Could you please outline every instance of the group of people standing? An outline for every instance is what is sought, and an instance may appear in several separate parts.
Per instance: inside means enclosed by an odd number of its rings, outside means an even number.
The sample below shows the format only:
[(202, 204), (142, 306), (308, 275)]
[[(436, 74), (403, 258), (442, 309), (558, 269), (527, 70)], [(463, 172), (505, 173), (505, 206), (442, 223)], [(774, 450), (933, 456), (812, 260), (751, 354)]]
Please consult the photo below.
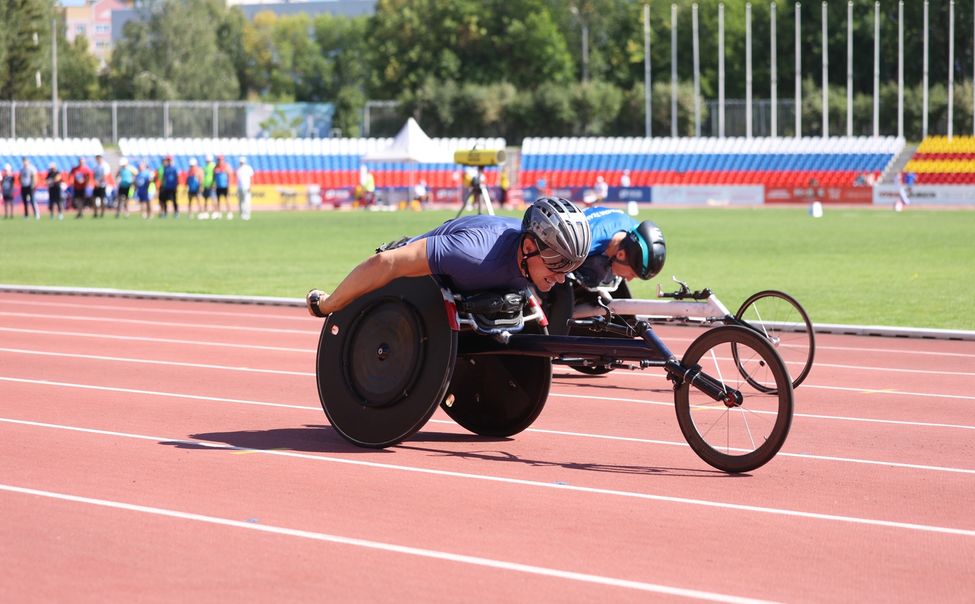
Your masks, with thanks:
[[(240, 156), (236, 171), (220, 156), (207, 155), (205, 164), (201, 166), (195, 157), (190, 159), (188, 169), (181, 173), (174, 164), (172, 156), (166, 155), (159, 166), (152, 170), (144, 158), (135, 166), (124, 157), (119, 160), (118, 170), (113, 174), (111, 167), (102, 155), (97, 155), (91, 168), (82, 156), (67, 175), (63, 175), (55, 163), (51, 163), (45, 177), (51, 219), (62, 219), (69, 204), (76, 210), (76, 218), (82, 218), (89, 207), (94, 218), (104, 217), (106, 208), (113, 204), (116, 218), (129, 216), (129, 200), (138, 201), (140, 215), (145, 219), (153, 217), (153, 199), (158, 203), (156, 215), (163, 218), (180, 216), (180, 190), (185, 195), (187, 213), (190, 218), (207, 219), (234, 218), (229, 199), (230, 185), (236, 176), (240, 218), (248, 221), (251, 216), (251, 187), (254, 171), (245, 158)], [(25, 218), (41, 218), (34, 196), (41, 177), (28, 158), (24, 156), (22, 168), (16, 173), (8, 163), (3, 169), (0, 200), (4, 206), (4, 218), (13, 218), (14, 203), (18, 192), (23, 204)]]

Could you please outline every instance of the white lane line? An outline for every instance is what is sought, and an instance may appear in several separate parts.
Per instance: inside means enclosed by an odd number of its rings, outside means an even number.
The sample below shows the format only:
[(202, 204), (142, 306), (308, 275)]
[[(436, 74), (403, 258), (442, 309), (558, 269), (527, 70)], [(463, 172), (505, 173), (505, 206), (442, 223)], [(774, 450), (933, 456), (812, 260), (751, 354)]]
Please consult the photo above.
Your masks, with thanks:
[(279, 450), (254, 449), (190, 439), (168, 438), (14, 419), (0, 418), (0, 422), (101, 435), (178, 444), (201, 445), (211, 449), (262, 454), (379, 469), (474, 480), (591, 494), (711, 508), (842, 523), (969, 537), (975, 537), (975, 530), (905, 522), (750, 505), (602, 488), (581, 486), (506, 477), (502, 476), (426, 468), (347, 458)]
[(316, 349), (310, 348), (298, 348), (243, 344), (193, 340), (160, 338), (137, 336), (112, 335), (88, 332), (76, 332), (0, 327), (0, 332), (22, 333), (44, 335), (51, 335), (73, 337), (117, 340), (124, 341), (135, 341), (180, 344), (195, 346), (223, 347), (284, 352), (317, 353)]
[(864, 352), (879, 353), (906, 354), (915, 355), (956, 357), (963, 358), (975, 358), (975, 354), (971, 353), (961, 353), (930, 351), (923, 351), (907, 349), (898, 349), (876, 348), (826, 345), (816, 344), (817, 351), (824, 350), (851, 351), (860, 353)]
[[(269, 313), (237, 312), (210, 310), (197, 310), (166, 308), (161, 308), (154, 306), (130, 306), (99, 304), (46, 302), (33, 300), (9, 300), (0, 296), (0, 304), (10, 304), (22, 308), (26, 306), (32, 307), (39, 306), (69, 308), (75, 314), (82, 310), (92, 309), (137, 312), (144, 314), (155, 314), (164, 313), (213, 316), (241, 317), (267, 319), (277, 319), (299, 321), (308, 321), (308, 312), (299, 308), (293, 308), (295, 316)], [(190, 303), (200, 305), (199, 301)], [(187, 304), (185, 301), (179, 304)]]
[[(900, 425), (915, 427), (957, 428), (962, 429), (975, 430), (975, 425), (966, 425), (939, 423), (881, 419), (873, 418), (864, 418), (818, 414), (801, 413), (795, 412), (793, 416), (797, 418), (806, 418), (819, 419)], [(568, 398), (577, 398), (591, 400), (600, 400), (656, 406), (673, 407), (674, 402), (656, 401), (617, 397), (611, 397), (550, 392), (548, 396), (554, 396)]]
[(160, 516), (304, 539), (424, 558), (573, 581), (709, 601), (742, 604), (760, 603), (765, 601), (750, 598), (719, 593), (558, 569), (476, 556), (325, 533), (270, 525), (265, 525), (195, 513), (68, 494), (4, 484), (0, 484), (0, 490), (15, 493)]
[[(807, 382), (803, 382), (796, 390), (799, 392), (809, 389), (819, 389), (834, 390), (864, 394), (888, 394), (906, 396), (918, 396), (928, 398), (941, 398), (967, 400), (975, 400), (975, 396), (963, 395), (942, 394), (925, 392), (915, 392), (879, 387), (874, 388), (868, 387), (850, 387), (832, 386), (811, 384)], [(667, 375), (660, 373), (645, 373), (641, 372), (628, 372), (622, 375), (631, 375), (642, 378), (651, 379), (667, 379)], [(557, 375), (553, 375), (553, 379), (558, 379), (562, 376)]]
[(7, 377), (3, 376), (0, 381), (50, 386), (125, 393), (172, 398), (178, 398), (260, 406), (300, 409), (319, 409), (317, 407), (251, 400), (195, 395), (135, 389), (116, 387), (101, 386), (43, 380), (39, 380)]
[[(844, 369), (858, 371), (880, 371), (896, 373), (908, 373), (932, 375), (961, 376), (975, 376), (975, 372), (952, 371), (942, 370), (931, 370), (883, 367), (841, 364), (837, 364), (814, 362), (813, 368), (829, 368)], [(800, 367), (804, 366), (804, 362), (790, 362), (786, 364)]]
[(60, 321), (72, 321), (105, 322), (174, 327), (189, 327), (193, 328), (276, 333), (303, 334), (310, 335), (320, 333), (320, 328), (315, 330), (306, 330), (252, 327), (236, 325), (222, 325), (198, 323), (189, 323), (118, 318), (112, 317), (96, 317), (12, 312), (0, 312), (0, 316), (5, 316), (27, 318), (37, 318), (52, 319)]
[[(128, 388), (124, 388), (34, 379), (0, 376), (0, 381), (4, 381), (52, 386), (120, 392), (177, 398), (187, 398), (199, 400), (208, 400), (258, 405), (294, 408), (318, 408), (248, 400), (185, 394)], [(894, 425), (975, 430), (975, 425), (954, 424), (871, 418), (802, 413), (794, 413), (794, 417), (826, 420), (845, 421)], [(549, 396), (613, 402), (621, 402), (652, 406), (673, 407), (673, 402), (614, 397), (562, 393), (550, 391)]]
[(75, 358), (90, 360), (171, 366), (218, 370), (285, 375), (308, 377), (314, 377), (316, 372), (305, 372), (254, 368), (239, 366), (232, 366), (156, 360), (83, 354), (63, 353), (0, 347), (0, 352), (18, 354)]
[[(216, 397), (92, 385), (5, 377), (0, 377), (0, 381), (32, 384), (37, 385), (95, 390), (164, 397), (268, 407), (294, 409), (322, 413), (321, 406), (300, 405), (251, 400)], [(971, 474), (975, 474), (975, 470), (960, 468), (864, 459), (782, 452), (776, 455), (805, 459), (887, 466), (891, 467)], [(688, 447), (687, 442), (671, 441), (576, 432), (550, 430), (533, 427), (526, 432), (638, 443), (671, 446)], [(452, 420), (443, 420), (432, 419), (428, 422), (457, 426)], [(939, 427), (950, 427), (975, 429), (975, 426), (962, 426), (944, 425)], [(579, 395), (562, 395), (560, 396), (586, 398)], [(852, 418), (834, 418), (838, 419), (854, 419)]]

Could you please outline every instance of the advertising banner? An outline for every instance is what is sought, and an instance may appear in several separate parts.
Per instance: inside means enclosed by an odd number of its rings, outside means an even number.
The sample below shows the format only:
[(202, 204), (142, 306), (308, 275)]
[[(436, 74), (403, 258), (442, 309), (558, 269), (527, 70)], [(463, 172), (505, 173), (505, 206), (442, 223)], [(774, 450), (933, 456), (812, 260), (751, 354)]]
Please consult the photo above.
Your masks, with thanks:
[[(975, 185), (915, 185), (905, 187), (905, 192), (912, 205), (928, 205), (971, 206), (975, 205)], [(901, 184), (883, 184), (873, 187), (873, 204), (892, 205), (900, 198)]]
[(702, 185), (684, 186), (662, 185), (652, 187), (652, 201), (656, 204), (697, 205), (715, 206), (742, 205), (761, 205), (764, 201), (764, 185)]
[(815, 187), (765, 187), (765, 204), (810, 204), (817, 201), (826, 204), (870, 204), (873, 200), (873, 191), (871, 187), (830, 187), (819, 186)]

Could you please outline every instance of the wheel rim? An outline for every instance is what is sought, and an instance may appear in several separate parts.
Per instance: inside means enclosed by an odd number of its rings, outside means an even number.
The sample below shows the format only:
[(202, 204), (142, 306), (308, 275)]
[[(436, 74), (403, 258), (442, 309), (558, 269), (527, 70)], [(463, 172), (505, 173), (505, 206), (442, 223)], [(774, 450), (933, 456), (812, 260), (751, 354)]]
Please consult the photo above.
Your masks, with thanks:
[(736, 472), (751, 470), (764, 464), (779, 450), (791, 425), (792, 409), (792, 390), (789, 379), (773, 349), (761, 338), (743, 328), (733, 327), (727, 332), (713, 333), (727, 328), (713, 330), (709, 339), (701, 338), (701, 345), (690, 347), (682, 362), (686, 366), (697, 366), (705, 373), (736, 393), (734, 400), (716, 401), (693, 385), (684, 383), (678, 391), (678, 417), (688, 442), (705, 461), (722, 470)]
[[(784, 361), (791, 377), (793, 387), (799, 386), (807, 376), (812, 366), (815, 349), (814, 333), (808, 316), (796, 300), (782, 292), (769, 290), (755, 294), (744, 303), (736, 316), (769, 341)], [(757, 381), (752, 386), (761, 387), (761, 382)]]

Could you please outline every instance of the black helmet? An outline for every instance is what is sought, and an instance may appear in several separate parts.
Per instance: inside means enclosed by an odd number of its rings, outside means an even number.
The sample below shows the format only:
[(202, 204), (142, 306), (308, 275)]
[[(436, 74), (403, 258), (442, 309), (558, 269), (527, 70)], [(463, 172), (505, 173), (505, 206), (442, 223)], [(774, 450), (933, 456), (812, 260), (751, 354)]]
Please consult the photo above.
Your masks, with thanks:
[(522, 231), (531, 234), (539, 245), (539, 254), (548, 268), (556, 272), (567, 273), (579, 267), (589, 254), (591, 243), (591, 230), (585, 215), (571, 202), (562, 198), (540, 197), (527, 210), (523, 218)]
[(659, 227), (653, 222), (648, 220), (642, 222), (629, 232), (623, 242), (623, 248), (626, 252), (627, 263), (642, 280), (650, 279), (659, 273), (663, 268), (666, 257), (666, 247), (664, 237)]

